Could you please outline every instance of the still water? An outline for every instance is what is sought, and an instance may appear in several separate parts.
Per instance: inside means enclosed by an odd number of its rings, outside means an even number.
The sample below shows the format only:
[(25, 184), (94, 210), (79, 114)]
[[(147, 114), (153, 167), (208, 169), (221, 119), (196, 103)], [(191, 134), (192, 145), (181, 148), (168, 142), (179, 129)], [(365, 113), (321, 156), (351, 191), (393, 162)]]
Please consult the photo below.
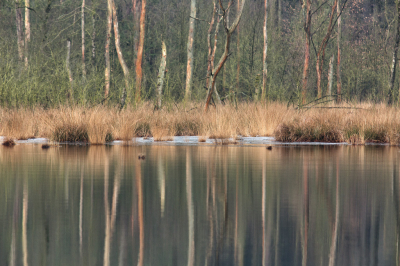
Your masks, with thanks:
[[(352, 146), (280, 146), (268, 151), (265, 147), (187, 146), (65, 146), (44, 150), (38, 145), (18, 145), (13, 148), (0, 147), (0, 265), (7, 265), (188, 265), (397, 265), (399, 258), (400, 148), (381, 146), (356, 147)], [(138, 160), (139, 153), (145, 155), (145, 160)]]

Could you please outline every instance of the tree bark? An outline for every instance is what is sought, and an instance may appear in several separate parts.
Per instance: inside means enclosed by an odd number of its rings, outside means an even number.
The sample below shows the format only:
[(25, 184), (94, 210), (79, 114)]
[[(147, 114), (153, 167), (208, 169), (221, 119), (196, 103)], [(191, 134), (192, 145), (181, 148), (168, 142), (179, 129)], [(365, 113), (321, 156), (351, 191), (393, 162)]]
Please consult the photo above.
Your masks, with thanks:
[(215, 85), (216, 79), (222, 67), (228, 58), (231, 38), (232, 33), (234, 32), (238, 25), (240, 21), (243, 10), (244, 5), (246, 1), (247, 0), (243, 0), (239, 11), (234, 21), (230, 27), (227, 25), (226, 14), (226, 8), (225, 10), (222, 4), (222, 0), (219, 0), (219, 5), (222, 12), (224, 28), (226, 33), (225, 49), (216, 67), (212, 71), (212, 79), (208, 88), (208, 94), (206, 100), (204, 111), (207, 112), (213, 91), (215, 87)]
[(262, 101), (264, 101), (266, 97), (267, 74), (267, 54), (268, 44), (267, 25), (268, 15), (267, 11), (268, 7), (268, 0), (264, 0), (264, 8), (265, 10), (263, 32), (264, 36), (263, 53), (263, 76), (262, 89), (262, 93), (261, 97)]
[(212, 66), (212, 49), (213, 51), (211, 44), (211, 34), (215, 19), (215, 17), (217, 10), (216, 4), (214, 0), (214, 6), (211, 20), (210, 25), (208, 31), (207, 39), (208, 49), (208, 66), (206, 76), (206, 84), (207, 88), (208, 88), (210, 76), (211, 76)]
[(166, 66), (166, 61), (167, 53), (166, 46), (164, 41), (162, 41), (162, 54), (160, 66), (159, 70), (157, 86), (158, 98), (158, 106), (159, 110), (161, 108), (162, 100), (162, 92), (164, 79)]
[(390, 79), (389, 86), (388, 105), (392, 105), (394, 101), (394, 83), (396, 74), (397, 58), (399, 48), (400, 40), (400, 7), (399, 0), (396, 1), (397, 13), (397, 23), (395, 39), (393, 54)]
[(329, 20), (329, 24), (327, 30), (327, 32), (319, 48), (317, 55), (317, 61), (316, 65), (317, 75), (317, 98), (321, 98), (322, 96), (321, 79), (322, 81), (322, 71), (324, 60), (325, 54), (325, 50), (331, 35), (333, 28), (332, 24), (335, 11), (336, 11), (337, 3), (338, 0), (335, 0), (334, 4), (332, 6), (331, 12)]
[(128, 88), (129, 90), (129, 70), (125, 62), (120, 44), (120, 38), (118, 24), (118, 20), (116, 7), (115, 2), (114, 0), (110, 0), (112, 3), (113, 21), (114, 29), (114, 33), (115, 45), (120, 65), (121, 65), (124, 75), (125, 85), (120, 102), (120, 106), (121, 110), (124, 107), (126, 99), (127, 93)]
[(92, 17), (92, 21), (93, 25), (92, 30), (92, 39), (91, 37), (92, 45), (92, 59), (93, 67), (96, 63), (95, 61), (96, 59), (96, 47), (95, 42), (96, 36), (95, 21), (96, 23), (95, 16), (93, 13)]
[(136, 63), (136, 102), (140, 102), (140, 98), (142, 83), (142, 63), (143, 51), (145, 32), (145, 20), (146, 4), (146, 0), (142, 0), (141, 12), (140, 19), (140, 31), (137, 56)]
[(327, 95), (332, 95), (332, 91), (333, 77), (333, 69), (334, 55), (332, 55), (329, 63), (329, 67), (328, 82)]
[(85, 55), (85, 17), (84, 19), (85, 0), (82, 0), (81, 13), (81, 34), (82, 42), (81, 46), (82, 52), (82, 82), (85, 82), (86, 78), (86, 74)]
[(25, 48), (24, 46), (25, 52), (25, 67), (27, 68), (29, 63), (28, 61), (29, 51), (28, 46), (29, 48), (29, 43), (31, 38), (30, 23), (30, 4), (30, 0), (25, 0)]
[(306, 7), (305, 5), (306, 11), (306, 18), (304, 28), (306, 33), (305, 54), (305, 58), (303, 70), (302, 87), (302, 97), (301, 101), (303, 106), (306, 102), (306, 96), (308, 81), (309, 59), (310, 61), (310, 48), (311, 28), (311, 15), (312, 17), (311, 10), (311, 2), (310, 0), (306, 0)]
[[(239, 90), (240, 74), (240, 28), (238, 24), (237, 27), (237, 65), (236, 82), (236, 92), (240, 91)], [(239, 15), (240, 11), (240, 0), (237, 0), (237, 12)], [(242, 0), (244, 1), (246, 0)]]
[[(341, 38), (341, 16), (340, 14), (337, 21), (338, 27), (337, 46), (338, 51), (337, 54), (337, 98), (337, 103), (340, 103), (342, 99), (341, 94), (341, 50), (340, 46)], [(340, 0), (337, 0), (337, 7), (338, 13), (340, 10)]]
[(109, 55), (111, 37), (112, 27), (112, 5), (111, 0), (107, 0), (107, 29), (106, 34), (105, 55), (105, 61), (106, 65), (105, 70), (105, 85), (104, 98), (106, 101), (109, 95), (110, 81), (110, 67), (111, 69), (110, 60), (110, 53)]
[(196, 13), (196, 0), (191, 0), (191, 9), (189, 23), (189, 30), (187, 46), (187, 64), (186, 77), (185, 98), (186, 100), (190, 100), (191, 92), (192, 81), (193, 65), (193, 54), (194, 46), (193, 48), (194, 36), (194, 32)]
[(137, 58), (138, 45), (139, 39), (140, 17), (140, 7), (139, 0), (132, 0), (132, 4), (133, 22), (133, 61), (135, 62)]
[(68, 74), (70, 85), (70, 90), (67, 95), (68, 100), (69, 99), (72, 98), (73, 92), (73, 81), (72, 72), (70, 68), (70, 59), (71, 41), (69, 40), (67, 40), (67, 52), (66, 63), (66, 67)]
[(16, 22), (17, 36), (18, 56), (20, 62), (22, 62), (24, 59), (24, 44), (22, 18), (22, 14), (19, 1), (17, 1), (15, 2), (16, 14)]

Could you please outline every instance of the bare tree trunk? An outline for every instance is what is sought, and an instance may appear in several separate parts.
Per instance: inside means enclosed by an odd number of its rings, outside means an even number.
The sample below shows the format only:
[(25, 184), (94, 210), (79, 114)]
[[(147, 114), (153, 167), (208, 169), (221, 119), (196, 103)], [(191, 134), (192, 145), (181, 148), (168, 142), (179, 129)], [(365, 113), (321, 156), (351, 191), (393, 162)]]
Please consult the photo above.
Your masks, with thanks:
[(27, 68), (29, 63), (28, 61), (29, 51), (28, 47), (29, 47), (30, 38), (31, 34), (30, 27), (30, 6), (30, 2), (29, 0), (25, 0), (25, 48), (25, 67)]
[(193, 65), (193, 54), (194, 46), (193, 48), (194, 36), (194, 30), (196, 14), (196, 0), (191, 0), (191, 10), (190, 15), (189, 30), (187, 46), (187, 62), (186, 81), (185, 98), (186, 100), (190, 100), (191, 90), (192, 81)]
[(135, 62), (137, 58), (138, 45), (139, 37), (140, 17), (140, 4), (139, 0), (132, 0), (132, 4), (133, 22), (133, 50), (134, 48), (133, 55), (133, 61)]
[(305, 54), (305, 58), (303, 71), (302, 86), (302, 97), (301, 101), (303, 106), (306, 102), (306, 96), (308, 81), (309, 59), (310, 61), (310, 48), (311, 28), (311, 2), (310, 0), (306, 0), (306, 19), (304, 27), (306, 34)]
[(82, 0), (81, 13), (81, 33), (82, 43), (81, 47), (82, 51), (82, 82), (85, 82), (86, 78), (86, 74), (85, 55), (85, 17), (84, 19), (85, 0)]
[(281, 29), (282, 13), (282, 0), (278, 0), (278, 31), (282, 30)]
[[(214, 69), (215, 59), (215, 54), (216, 52), (218, 39), (219, 27), (221, 19), (218, 15), (217, 20), (217, 22), (214, 35), (214, 44), (210, 58), (209, 64), (210, 70)], [(215, 87), (216, 84), (214, 84), (214, 88), (213, 89), (216, 95), (217, 100), (218, 104), (221, 104), (221, 100), (219, 95)], [(210, 71), (208, 74), (208, 77), (210, 77), (212, 73)], [(207, 88), (208, 86), (210, 84), (207, 84)], [(209, 81), (209, 78), (208, 79)]]
[(396, 74), (397, 58), (399, 48), (400, 40), (400, 6), (399, 1), (400, 0), (396, 1), (397, 11), (397, 23), (395, 39), (392, 62), (390, 79), (389, 86), (388, 105), (392, 105), (394, 101), (394, 83)]
[(247, 0), (243, 0), (239, 11), (234, 21), (230, 27), (227, 25), (226, 16), (226, 10), (223, 6), (222, 4), (222, 0), (219, 0), (219, 5), (222, 12), (224, 23), (224, 27), (226, 34), (225, 48), (223, 53), (216, 67), (212, 71), (212, 80), (208, 88), (208, 94), (206, 100), (205, 107), (204, 111), (206, 112), (208, 109), (212, 94), (215, 87), (215, 84), (217, 76), (228, 57), (231, 37), (232, 34), (238, 25), (240, 21), (244, 5), (246, 1)]
[(136, 102), (140, 102), (140, 98), (142, 83), (142, 63), (143, 51), (145, 32), (145, 20), (146, 4), (146, 0), (142, 0), (141, 12), (140, 19), (140, 31), (138, 48), (136, 64)]
[[(337, 22), (338, 27), (337, 42), (337, 50), (338, 48), (337, 57), (338, 57), (337, 60), (337, 102), (340, 103), (342, 99), (341, 94), (341, 50), (340, 46), (341, 38), (341, 15), (339, 15)], [(340, 9), (340, 0), (337, 0), (337, 10), (339, 13)]]
[(161, 108), (162, 100), (162, 92), (164, 79), (166, 66), (166, 61), (167, 53), (166, 46), (164, 41), (162, 41), (162, 54), (160, 66), (159, 70), (157, 86), (158, 96), (158, 108)]
[(72, 72), (70, 68), (70, 54), (71, 46), (71, 42), (68, 38), (67, 43), (67, 52), (66, 63), (66, 67), (68, 74), (70, 85), (70, 90), (67, 95), (68, 99), (72, 98), (73, 94), (73, 81)]
[(212, 53), (211, 38), (211, 34), (215, 19), (215, 14), (216, 16), (217, 9), (215, 1), (213, 2), (214, 6), (211, 20), (210, 25), (208, 31), (207, 39), (208, 49), (208, 66), (206, 76), (206, 84), (207, 88), (208, 88), (210, 76), (211, 76), (212, 66)]
[(109, 95), (110, 81), (110, 67), (111, 69), (110, 62), (110, 52), (109, 54), (110, 49), (110, 45), (112, 28), (112, 5), (111, 0), (107, 0), (107, 30), (106, 34), (105, 55), (105, 61), (106, 65), (105, 70), (105, 87), (104, 98), (106, 101)]
[[(239, 90), (240, 74), (240, 28), (238, 24), (237, 27), (237, 65), (236, 82), (236, 92), (240, 91)], [(238, 14), (241, 13), (240, 10), (240, 0), (237, 0), (237, 12)], [(242, 0), (244, 1), (246, 0)]]
[(24, 58), (24, 46), (23, 29), (22, 14), (19, 1), (17, 1), (15, 2), (16, 14), (16, 22), (17, 36), (18, 56), (20, 62), (23, 62)]
[(334, 55), (332, 55), (329, 63), (329, 67), (328, 82), (327, 95), (332, 95), (332, 91), (333, 77), (333, 69)]
[(113, 18), (114, 32), (114, 36), (116, 49), (119, 61), (121, 66), (123, 70), (125, 83), (125, 87), (124, 87), (120, 103), (120, 107), (121, 109), (124, 107), (126, 99), (127, 93), (128, 88), (129, 90), (129, 70), (127, 66), (123, 57), (122, 50), (120, 44), (120, 38), (118, 26), (118, 21), (117, 12), (114, 0), (110, 0), (112, 3)]
[(268, 5), (268, 0), (264, 0), (264, 8), (265, 10), (263, 31), (264, 37), (263, 56), (263, 75), (262, 90), (262, 94), (261, 98), (263, 102), (264, 101), (266, 97), (267, 74), (267, 58), (268, 40), (267, 29), (268, 11), (267, 13)]
[(337, 0), (335, 0), (334, 4), (332, 6), (329, 22), (328, 29), (327, 27), (327, 32), (319, 48), (317, 55), (317, 61), (316, 65), (317, 75), (317, 91), (318, 95), (317, 98), (321, 98), (322, 96), (321, 79), (322, 81), (322, 70), (324, 61), (325, 53), (325, 49), (327, 45), (331, 35), (333, 28), (333, 18), (336, 10), (337, 4)]

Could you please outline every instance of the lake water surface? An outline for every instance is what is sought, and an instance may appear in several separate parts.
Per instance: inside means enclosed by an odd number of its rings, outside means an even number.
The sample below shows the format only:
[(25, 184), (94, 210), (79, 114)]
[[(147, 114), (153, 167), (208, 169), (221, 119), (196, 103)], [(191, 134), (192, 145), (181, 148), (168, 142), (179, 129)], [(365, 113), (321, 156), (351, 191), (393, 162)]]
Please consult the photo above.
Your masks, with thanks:
[[(0, 265), (172, 265), (362, 265), (399, 265), (400, 197), (400, 148), (386, 146), (280, 146), (268, 151), (265, 147), (245, 146), (103, 146), (64, 146), (42, 150), (40, 145), (24, 144), (12, 148), (0, 147)], [(139, 161), (138, 156), (144, 154), (146, 159)]]

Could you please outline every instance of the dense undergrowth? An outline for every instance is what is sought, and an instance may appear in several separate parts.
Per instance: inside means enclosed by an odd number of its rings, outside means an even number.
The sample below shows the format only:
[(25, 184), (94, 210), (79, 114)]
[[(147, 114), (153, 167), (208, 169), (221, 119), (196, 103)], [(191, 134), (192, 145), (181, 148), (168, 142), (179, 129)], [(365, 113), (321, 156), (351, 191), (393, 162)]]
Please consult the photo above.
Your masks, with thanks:
[(228, 104), (211, 109), (208, 113), (203, 113), (202, 105), (194, 103), (166, 106), (160, 110), (155, 110), (151, 103), (145, 103), (135, 108), (130, 107), (120, 110), (115, 107), (98, 106), (89, 108), (61, 106), (57, 108), (45, 109), (40, 107), (11, 109), (7, 108), (0, 108), (0, 135), (5, 136), (9, 139), (25, 139), (39, 137), (44, 137), (57, 142), (87, 142), (93, 144), (101, 144), (114, 140), (131, 140), (136, 137), (153, 137), (155, 141), (171, 140), (173, 136), (200, 136), (200, 141), (210, 138), (219, 140), (230, 139), (234, 140), (241, 136), (274, 136), (278, 141), (289, 142), (347, 142), (351, 144), (365, 144), (366, 142), (400, 144), (400, 109), (384, 105), (362, 104), (350, 109), (348, 105), (325, 106), (325, 109), (307, 109), (299, 110), (282, 103), (257, 104), (253, 103), (241, 103), (235, 106)]

